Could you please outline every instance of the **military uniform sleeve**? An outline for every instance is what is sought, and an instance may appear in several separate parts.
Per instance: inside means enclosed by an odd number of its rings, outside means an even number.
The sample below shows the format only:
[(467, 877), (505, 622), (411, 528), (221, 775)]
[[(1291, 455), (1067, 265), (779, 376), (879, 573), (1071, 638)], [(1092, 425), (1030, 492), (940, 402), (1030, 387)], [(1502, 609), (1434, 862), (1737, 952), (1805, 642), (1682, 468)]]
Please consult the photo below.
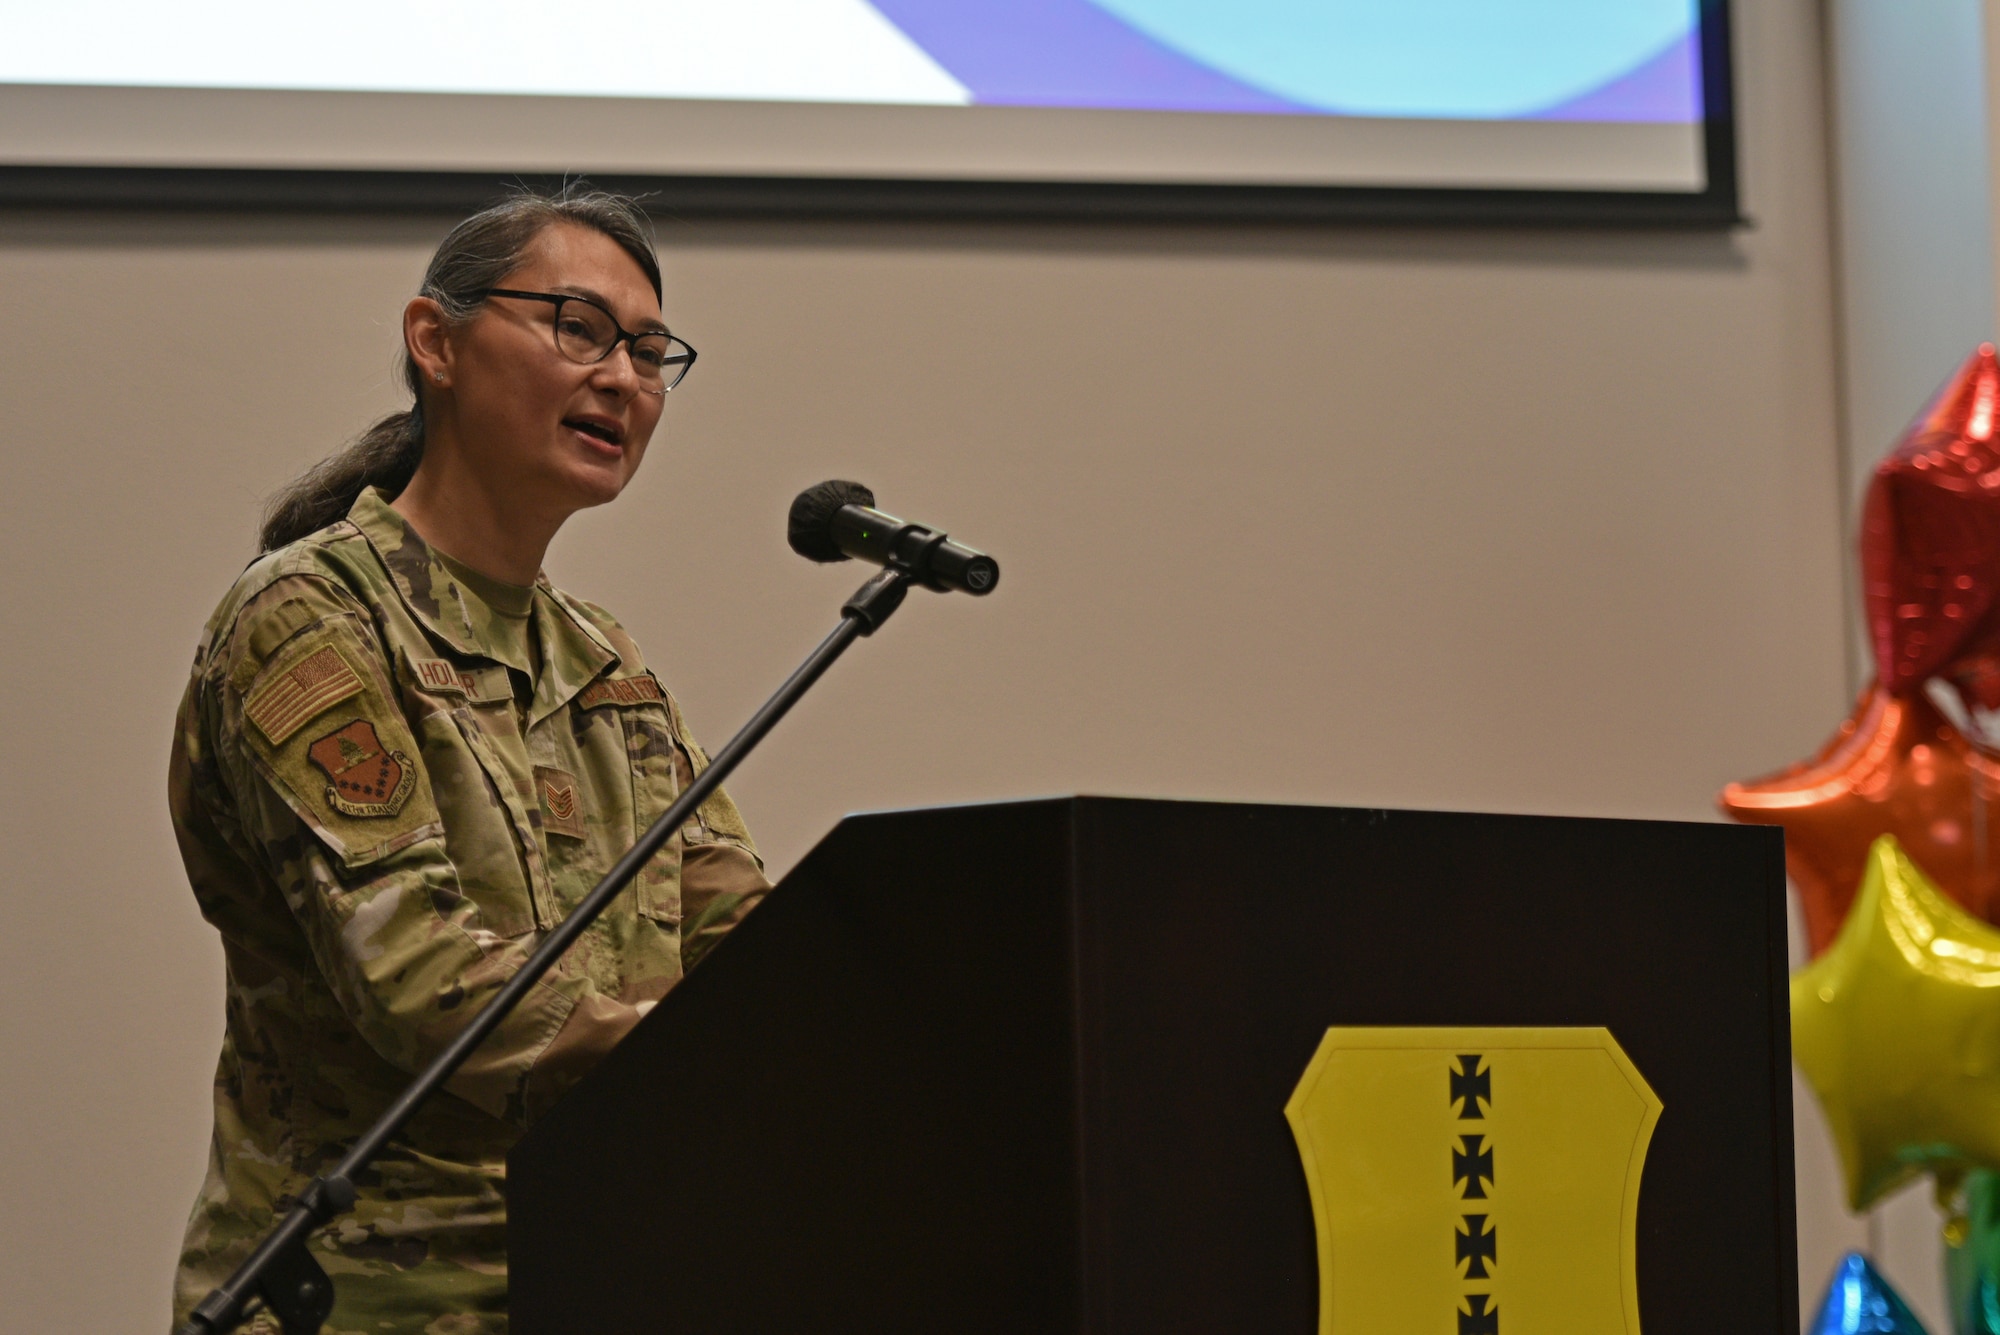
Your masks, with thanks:
[[(485, 919), (447, 852), (440, 808), (373, 624), (361, 604), (334, 582), (311, 574), (280, 577), (248, 601), (211, 657), (203, 687), (218, 766), (245, 838), (304, 931), (315, 962), (355, 1028), (384, 1059), (407, 1071), (421, 1070), (516, 971), (538, 939), (534, 934), (501, 935)], [(588, 979), (558, 964), (449, 1083), (450, 1091), (492, 1114), (526, 1122), (631, 1028), (641, 1011), (598, 993)]]
[[(762, 862), (739, 811), (725, 791), (718, 789), (698, 810), (683, 829), (682, 894), (682, 955), (684, 966), (690, 969), (752, 910), (772, 888), (765, 875)], [(676, 703), (671, 705), (672, 723), (683, 744), (696, 776), (708, 767), (708, 755), (692, 737)]]

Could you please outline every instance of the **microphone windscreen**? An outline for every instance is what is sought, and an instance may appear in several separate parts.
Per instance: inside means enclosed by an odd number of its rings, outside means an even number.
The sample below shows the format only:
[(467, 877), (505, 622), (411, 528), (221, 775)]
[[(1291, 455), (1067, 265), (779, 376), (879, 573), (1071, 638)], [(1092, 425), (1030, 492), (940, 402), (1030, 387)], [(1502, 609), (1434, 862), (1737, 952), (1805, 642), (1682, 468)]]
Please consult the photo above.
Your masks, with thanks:
[(830, 480), (808, 488), (797, 496), (791, 506), (788, 521), (788, 543), (796, 553), (816, 562), (834, 562), (849, 559), (835, 543), (831, 531), (831, 520), (841, 508), (848, 505), (874, 506), (876, 497), (868, 487), (853, 481)]

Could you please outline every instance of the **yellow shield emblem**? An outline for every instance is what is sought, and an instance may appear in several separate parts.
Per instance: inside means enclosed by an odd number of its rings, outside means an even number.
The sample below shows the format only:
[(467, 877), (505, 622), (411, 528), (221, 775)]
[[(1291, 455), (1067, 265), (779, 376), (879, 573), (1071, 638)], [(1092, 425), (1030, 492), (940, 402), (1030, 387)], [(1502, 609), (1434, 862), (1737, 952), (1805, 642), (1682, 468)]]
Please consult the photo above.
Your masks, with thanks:
[(1321, 1335), (1375, 1335), (1387, 1331), (1457, 1335), (1503, 1335), (1503, 1331), (1559, 1331), (1567, 1335), (1639, 1335), (1635, 1225), (1644, 1159), (1662, 1104), (1606, 1028), (1330, 1028), (1285, 1108), (1306, 1170), (1318, 1235)]

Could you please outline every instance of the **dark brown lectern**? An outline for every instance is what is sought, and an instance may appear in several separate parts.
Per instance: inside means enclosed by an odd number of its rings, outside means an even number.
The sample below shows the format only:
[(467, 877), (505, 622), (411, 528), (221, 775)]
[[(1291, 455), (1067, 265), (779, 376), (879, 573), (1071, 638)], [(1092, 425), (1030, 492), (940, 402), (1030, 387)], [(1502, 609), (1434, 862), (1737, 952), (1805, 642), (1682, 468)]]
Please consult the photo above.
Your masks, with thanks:
[(1075, 798), (863, 816), (844, 821), (753, 916), (520, 1144), (510, 1160), (512, 1327), (519, 1335), (1057, 1332), (1311, 1334), (1319, 1317), (1314, 1215), (1284, 1106), (1330, 1025), (1607, 1026), (1665, 1105), (1644, 1164), (1637, 1228), (1638, 1291), (1645, 1333), (1797, 1330), (1782, 844), (1777, 830), (1725, 826)]

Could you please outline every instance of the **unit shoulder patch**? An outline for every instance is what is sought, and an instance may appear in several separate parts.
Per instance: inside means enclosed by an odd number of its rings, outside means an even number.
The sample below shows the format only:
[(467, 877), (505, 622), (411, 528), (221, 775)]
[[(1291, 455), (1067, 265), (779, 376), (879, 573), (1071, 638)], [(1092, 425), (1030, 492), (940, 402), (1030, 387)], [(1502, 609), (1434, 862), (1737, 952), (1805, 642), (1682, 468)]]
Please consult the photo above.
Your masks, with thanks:
[(329, 777), (324, 797), (331, 809), (353, 818), (380, 818), (396, 816), (403, 808), (415, 787), (416, 771), (406, 753), (390, 751), (383, 745), (372, 722), (359, 717), (313, 742), (307, 749), (308, 758)]
[(579, 707), (587, 709), (608, 705), (630, 705), (665, 702), (666, 694), (650, 673), (641, 673), (629, 677), (605, 679), (595, 682), (579, 694), (577, 700)]
[(361, 678), (333, 644), (326, 644), (262, 685), (245, 702), (245, 715), (273, 746), (281, 744), (313, 718), (365, 689)]

